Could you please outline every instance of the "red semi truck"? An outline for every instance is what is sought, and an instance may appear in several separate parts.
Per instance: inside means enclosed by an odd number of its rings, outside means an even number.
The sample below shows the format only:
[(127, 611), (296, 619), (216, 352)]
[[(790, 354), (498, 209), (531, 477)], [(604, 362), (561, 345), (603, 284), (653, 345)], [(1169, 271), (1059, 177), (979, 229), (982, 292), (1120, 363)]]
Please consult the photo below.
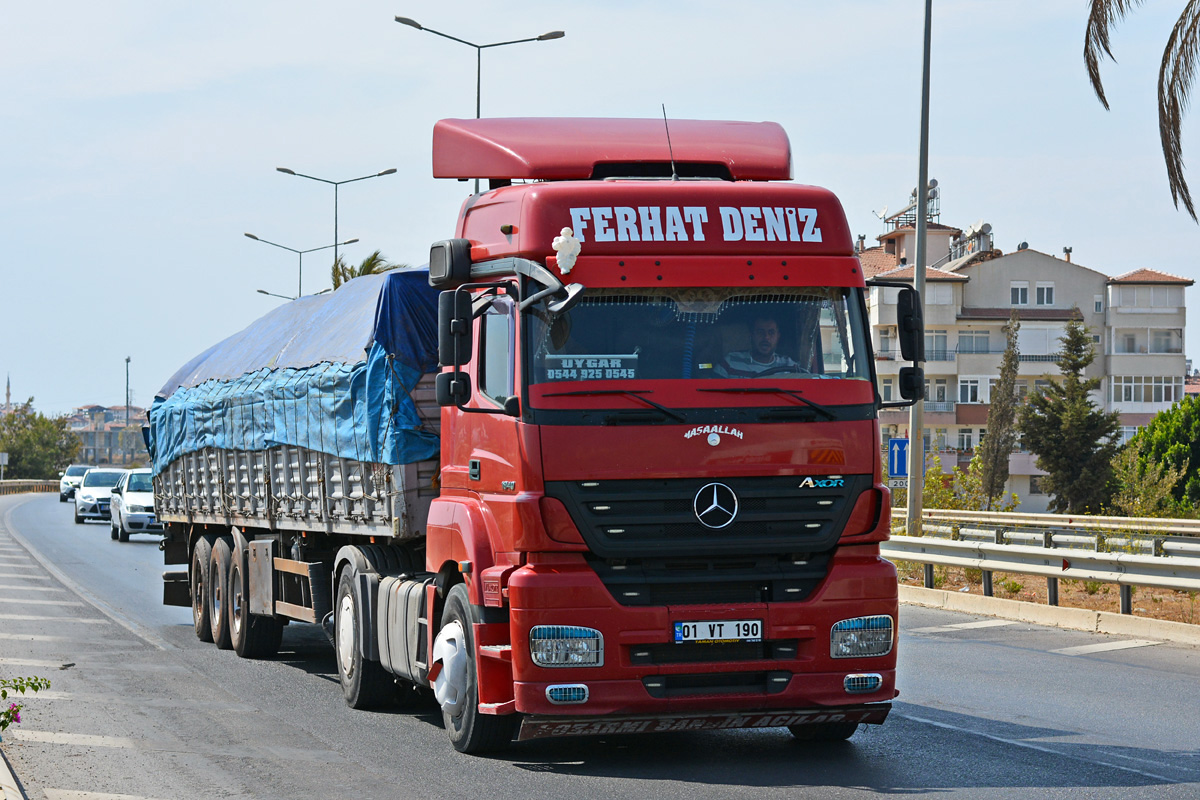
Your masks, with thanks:
[[(154, 406), (150, 435), (167, 563), (188, 564), (188, 571), (166, 573), (165, 602), (192, 606), (199, 634), (250, 657), (274, 653), (285, 620), (326, 623), (348, 704), (361, 708), (433, 689), (455, 748), (475, 753), (533, 737), (714, 728), (787, 727), (799, 738), (847, 738), (861, 723), (882, 724), (895, 693), (896, 571), (878, 552), (889, 531), (889, 493), (881, 478), (880, 431), (864, 278), (840, 202), (827, 190), (792, 183), (789, 139), (774, 123), (593, 119), (486, 119), (439, 121), (432, 137), (434, 177), (489, 180), (489, 189), (464, 201), (454, 238), (433, 244), (428, 271), (430, 304), (400, 308), (393, 279), (296, 302), (324, 321), (345, 291), (378, 292), (369, 347), (361, 352), (366, 384), (403, 359), (385, 347), (381, 326), (420, 328), (436, 345), (438, 367), (365, 398), (365, 417), (347, 416), (346, 429), (381, 436), (404, 399), (413, 401), (417, 434), (441, 431), (436, 461), (378, 446), (349, 453), (285, 433), (289, 412), (277, 412), (271, 434), (228, 435), (240, 418), (231, 407), (262, 409), (261, 387), (273, 369), (332, 369), (262, 354), (172, 380)], [(921, 317), (911, 289), (897, 286), (904, 357), (919, 360)], [(921, 389), (916, 365), (903, 369), (900, 393), (910, 401)], [(319, 414), (293, 415), (307, 432), (324, 425)], [(353, 378), (328, 389), (335, 402), (355, 387)], [(240, 380), (242, 401), (219, 394)], [(190, 401), (170, 400), (180, 385)]]

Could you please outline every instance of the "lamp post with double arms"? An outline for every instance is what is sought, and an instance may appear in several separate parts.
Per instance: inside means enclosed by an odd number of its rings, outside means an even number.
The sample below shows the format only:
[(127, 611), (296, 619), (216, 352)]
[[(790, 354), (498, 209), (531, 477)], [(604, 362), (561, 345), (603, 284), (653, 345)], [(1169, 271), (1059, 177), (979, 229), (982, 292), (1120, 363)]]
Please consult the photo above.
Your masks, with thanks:
[[(483, 44), (477, 44), (424, 26), (412, 19), (407, 17), (395, 16), (395, 22), (420, 30), (475, 48), (477, 53), (477, 71), (476, 118), (479, 119), (481, 115), (481, 61), (482, 50), (497, 47), (521, 43), (553, 40), (565, 37), (565, 32), (560, 30), (552, 31), (533, 37)], [(475, 182), (475, 194), (479, 193), (479, 178)]]
[(398, 171), (394, 168), (386, 169), (377, 173), (340, 181), (336, 181), (300, 173), (285, 167), (276, 167), (277, 171), (286, 174), (309, 179), (334, 186), (334, 244), (329, 246), (335, 249), (335, 264), (338, 259), (338, 189), (341, 185), (393, 174)]
[(256, 241), (277, 247), (298, 254), (299, 259), (298, 284), (298, 288), (297, 297), (302, 296), (302, 263), (303, 255), (309, 253), (334, 247), (335, 248), (339, 245), (346, 245), (358, 242), (357, 238), (350, 239), (342, 242), (304, 250), (300, 250), (266, 240), (250, 233), (244, 233), (246, 237)]

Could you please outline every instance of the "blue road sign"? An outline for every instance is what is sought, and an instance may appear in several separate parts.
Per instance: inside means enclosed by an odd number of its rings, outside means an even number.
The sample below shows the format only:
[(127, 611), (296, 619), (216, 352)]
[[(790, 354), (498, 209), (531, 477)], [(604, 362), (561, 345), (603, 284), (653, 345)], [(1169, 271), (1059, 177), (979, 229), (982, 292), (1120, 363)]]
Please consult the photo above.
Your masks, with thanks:
[(908, 452), (909, 438), (889, 438), (888, 450), (889, 477), (908, 477)]

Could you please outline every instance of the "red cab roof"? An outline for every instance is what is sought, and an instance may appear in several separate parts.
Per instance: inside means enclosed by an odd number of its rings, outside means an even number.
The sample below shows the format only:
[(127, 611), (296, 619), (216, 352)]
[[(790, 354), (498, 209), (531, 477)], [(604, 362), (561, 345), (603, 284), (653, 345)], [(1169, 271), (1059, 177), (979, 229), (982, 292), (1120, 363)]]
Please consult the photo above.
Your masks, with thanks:
[(490, 119), (447, 119), (436, 122), (433, 138), (433, 175), (437, 178), (462, 178), (546, 180), (578, 180), (591, 178), (597, 164), (670, 163), (672, 150), (675, 163), (725, 165), (734, 180), (791, 180), (791, 145), (782, 127), (776, 123), (690, 120), (669, 120), (670, 150), (663, 119), (557, 118), (494, 118)]

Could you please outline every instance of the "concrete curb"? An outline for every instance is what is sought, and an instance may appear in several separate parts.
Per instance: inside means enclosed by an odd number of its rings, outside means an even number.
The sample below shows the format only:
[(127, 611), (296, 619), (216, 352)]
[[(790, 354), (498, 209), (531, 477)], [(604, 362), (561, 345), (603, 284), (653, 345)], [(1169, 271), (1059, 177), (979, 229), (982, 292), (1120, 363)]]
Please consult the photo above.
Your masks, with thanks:
[(999, 598), (901, 585), (899, 589), (899, 598), (902, 603), (1016, 620), (1033, 624), (1099, 633), (1165, 641), (1200, 647), (1200, 625), (1166, 621), (1099, 611), (1051, 606)]
[(23, 792), (18, 783), (2, 750), (0, 750), (0, 797), (3, 800), (28, 800), (27, 795)]

